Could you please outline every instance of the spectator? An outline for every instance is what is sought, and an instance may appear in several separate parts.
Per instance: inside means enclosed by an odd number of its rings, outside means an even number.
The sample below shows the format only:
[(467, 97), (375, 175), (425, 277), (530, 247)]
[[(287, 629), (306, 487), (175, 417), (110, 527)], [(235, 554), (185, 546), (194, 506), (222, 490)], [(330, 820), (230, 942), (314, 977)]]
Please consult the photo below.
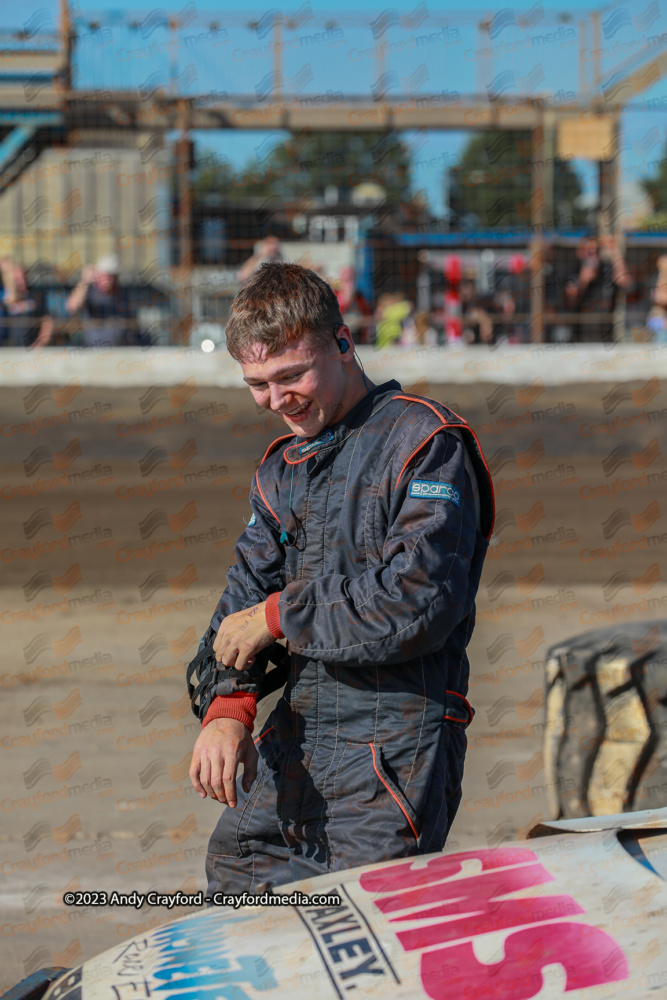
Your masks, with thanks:
[(416, 314), (414, 319), (414, 323), (417, 335), (417, 342), (418, 346), (429, 347), (434, 347), (438, 346), (439, 340), (437, 330), (431, 325), (428, 313), (423, 311)]
[(397, 343), (402, 347), (414, 347), (418, 344), (419, 336), (416, 324), (416, 318), (414, 312), (406, 318), (401, 327), (401, 333)]
[(513, 317), (516, 311), (516, 304), (512, 292), (508, 289), (501, 289), (494, 297), (494, 325), (492, 339), (495, 344), (504, 343), (518, 343), (519, 339), (517, 329), (513, 321)]
[(341, 269), (338, 281), (336, 282), (335, 289), (337, 299), (342, 316), (353, 307), (355, 292), (354, 268), (347, 266)]
[(376, 313), (376, 325), (377, 333), (375, 346), (380, 349), (388, 347), (398, 342), (401, 337), (404, 324), (412, 310), (412, 304), (406, 300), (401, 293), (385, 293), (380, 299)]
[(282, 260), (281, 245), (279, 240), (274, 236), (268, 236), (262, 242), (256, 251), (239, 269), (237, 273), (237, 277), (240, 283), (247, 280), (262, 263), (268, 261), (278, 262)]
[[(581, 263), (578, 276), (578, 311), (583, 314), (604, 313), (613, 313), (617, 305), (619, 294), (630, 288), (632, 281), (620, 248), (614, 236), (600, 241), (593, 239), (583, 241), (577, 251), (577, 255)], [(575, 339), (579, 341), (596, 341), (611, 342), (613, 338), (613, 321), (608, 319), (592, 323), (580, 324), (578, 333)]]
[(0, 346), (22, 346), (36, 348), (44, 346), (51, 341), (53, 333), (53, 319), (45, 313), (44, 296), (41, 292), (28, 288), (25, 272), (21, 266), (12, 262), (10, 258), (1, 258), (0, 263), (0, 274), (2, 278), (2, 291), (0, 295)]
[(667, 255), (661, 255), (657, 260), (658, 274), (656, 286), (651, 292), (651, 298), (653, 305), (646, 319), (646, 327), (654, 341), (662, 345), (667, 344)]
[(506, 341), (510, 343), (526, 343), (529, 339), (529, 325), (525, 320), (517, 322), (514, 317), (518, 314), (527, 315), (530, 311), (530, 275), (525, 258), (520, 254), (512, 254), (507, 265), (507, 272), (499, 279), (495, 303), (496, 307), (502, 318), (495, 331), (495, 342)]
[(646, 323), (646, 327), (650, 334), (653, 341), (662, 345), (667, 345), (667, 296), (657, 288), (651, 292), (653, 305), (647, 317)]
[(460, 290), (462, 321), (463, 330), (462, 339), (466, 344), (479, 343), (490, 344), (493, 340), (493, 323), (488, 311), (481, 306), (477, 292), (474, 277), (463, 277)]
[[(577, 274), (571, 274), (565, 278), (560, 293), (555, 302), (555, 313), (575, 314), (579, 312), (579, 286)], [(571, 321), (558, 322), (557, 320), (550, 331), (549, 340), (555, 343), (567, 343), (580, 340), (583, 331), (582, 325)]]
[(356, 287), (354, 269), (350, 267), (343, 267), (340, 273), (339, 279), (333, 284), (340, 310), (346, 324), (350, 328), (355, 343), (370, 343), (369, 331), (372, 324), (372, 308), (363, 295)]
[(576, 340), (583, 327), (575, 319), (563, 319), (563, 314), (571, 316), (579, 313), (579, 276), (575, 273), (557, 276), (551, 273), (549, 283), (545, 282), (545, 299), (544, 303), (545, 323), (545, 336), (548, 344), (569, 344)]
[(119, 263), (115, 255), (108, 255), (99, 259), (95, 266), (86, 265), (82, 270), (80, 280), (67, 298), (65, 306), (69, 314), (81, 313), (82, 323), (82, 342), (85, 347), (109, 347), (124, 346), (138, 342), (135, 313), (126, 290), (120, 288), (118, 281)]

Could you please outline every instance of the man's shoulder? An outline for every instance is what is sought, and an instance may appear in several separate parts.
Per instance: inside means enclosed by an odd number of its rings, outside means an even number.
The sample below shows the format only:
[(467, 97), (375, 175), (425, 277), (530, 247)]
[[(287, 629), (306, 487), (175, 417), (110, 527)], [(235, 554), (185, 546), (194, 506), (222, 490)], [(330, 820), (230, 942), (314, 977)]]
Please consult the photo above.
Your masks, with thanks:
[(389, 409), (387, 415), (394, 418), (394, 425), (398, 431), (420, 433), (428, 435), (436, 431), (456, 428), (460, 427), (467, 428), (469, 424), (465, 420), (444, 404), (434, 399), (415, 393), (399, 390), (388, 402)]
[[(452, 435), (464, 444), (460, 429), (468, 429), (466, 422), (441, 402), (419, 394), (403, 390), (399, 387), (371, 416), (363, 429), (367, 437), (372, 437), (379, 447), (375, 451), (384, 468), (387, 456), (391, 456), (391, 466), (400, 469), (426, 446), (434, 453), (451, 454), (453, 446)], [(364, 449), (364, 454), (368, 459), (367, 472), (372, 461), (373, 450)]]
[(284, 452), (287, 447), (296, 441), (297, 436), (293, 434), (286, 434), (278, 437), (270, 443), (258, 465), (258, 472), (272, 474), (285, 464)]

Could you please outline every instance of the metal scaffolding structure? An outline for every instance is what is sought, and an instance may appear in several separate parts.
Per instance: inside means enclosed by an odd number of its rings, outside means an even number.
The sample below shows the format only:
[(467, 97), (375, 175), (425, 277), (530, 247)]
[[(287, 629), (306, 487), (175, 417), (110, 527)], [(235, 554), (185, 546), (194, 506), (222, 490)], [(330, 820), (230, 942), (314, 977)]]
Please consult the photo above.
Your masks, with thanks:
[[(560, 98), (530, 91), (509, 95), (500, 75), (470, 96), (419, 89), (412, 77), (411, 92), (396, 92), (396, 72), (388, 68), (390, 32), (414, 32), (428, 16), (430, 33), (451, 32), (451, 15), (425, 12), (425, 4), (405, 16), (386, 11), (380, 14), (313, 15), (306, 3), (291, 17), (273, 10), (257, 18), (240, 14), (205, 20), (189, 4), (179, 14), (156, 13), (73, 12), (67, 0), (60, 0), (60, 26), (56, 29), (38, 23), (3, 35), (0, 87), (0, 191), (13, 184), (40, 153), (55, 143), (135, 147), (149, 136), (158, 149), (169, 132), (177, 131), (175, 172), (178, 179), (178, 258), (184, 274), (192, 265), (192, 198), (188, 182), (192, 130), (356, 131), (513, 129), (531, 133), (532, 195), (531, 204), (532, 338), (542, 339), (544, 295), (542, 280), (545, 230), (553, 227), (553, 172), (556, 156), (577, 154), (600, 162), (600, 232), (617, 234), (620, 119), (623, 108), (667, 74), (667, 37), (658, 36), (611, 69), (603, 69), (601, 33), (607, 22), (599, 11), (578, 20), (579, 71), (578, 94)], [(336, 30), (370, 32), (376, 81), (369, 93), (316, 94), (304, 87), (303, 78), (286, 76), (287, 39), (306, 22), (335, 39)], [(183, 30), (199, 28), (209, 41), (234, 26), (263, 40), (262, 58), (271, 62), (271, 71), (253, 93), (192, 93), (177, 57)], [(137, 86), (90, 87), (83, 79), (76, 58), (86, 39), (97, 39), (114, 30), (140, 36), (146, 46), (154, 31), (166, 32), (165, 53), (169, 66)], [(457, 14), (457, 22), (476, 35), (475, 53), (493, 52), (502, 29), (500, 12), (489, 19), (470, 11)], [(536, 7), (511, 15), (518, 30), (533, 30), (536, 17)], [(552, 15), (554, 37), (572, 22), (575, 15)]]

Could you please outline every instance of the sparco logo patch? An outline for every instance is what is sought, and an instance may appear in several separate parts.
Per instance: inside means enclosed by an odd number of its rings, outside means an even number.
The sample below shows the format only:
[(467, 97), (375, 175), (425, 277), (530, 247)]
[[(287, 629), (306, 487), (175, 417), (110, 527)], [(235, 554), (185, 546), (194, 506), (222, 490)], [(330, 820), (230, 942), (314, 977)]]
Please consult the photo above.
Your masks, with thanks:
[(409, 490), (409, 496), (434, 499), (443, 499), (448, 500), (460, 507), (460, 491), (451, 485), (451, 484), (424, 480), (414, 480), (410, 483)]
[(333, 439), (334, 435), (332, 431), (328, 431), (321, 436), (299, 447), (298, 450), (299, 454), (304, 454), (319, 446), (329, 442)]

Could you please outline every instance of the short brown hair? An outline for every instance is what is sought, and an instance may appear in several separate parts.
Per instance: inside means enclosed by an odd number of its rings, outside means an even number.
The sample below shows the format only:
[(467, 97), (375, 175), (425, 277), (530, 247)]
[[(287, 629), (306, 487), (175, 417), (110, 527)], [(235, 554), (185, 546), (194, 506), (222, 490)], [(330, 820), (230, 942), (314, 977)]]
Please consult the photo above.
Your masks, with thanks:
[(270, 355), (309, 333), (324, 345), (330, 342), (333, 347), (333, 334), (335, 327), (343, 322), (336, 296), (331, 286), (312, 270), (294, 263), (264, 262), (244, 284), (233, 301), (226, 329), (227, 351), (239, 362), (248, 357), (254, 345), (265, 345)]

